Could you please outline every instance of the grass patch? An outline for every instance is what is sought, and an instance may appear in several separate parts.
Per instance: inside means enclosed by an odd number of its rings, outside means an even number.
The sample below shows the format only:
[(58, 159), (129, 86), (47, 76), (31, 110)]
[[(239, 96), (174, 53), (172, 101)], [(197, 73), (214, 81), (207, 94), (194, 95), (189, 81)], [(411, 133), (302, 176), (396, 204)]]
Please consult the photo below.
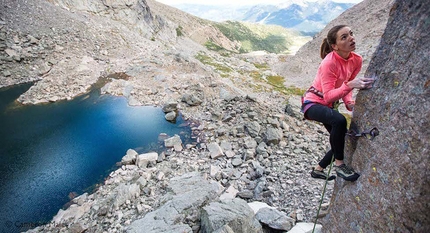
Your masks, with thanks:
[(217, 72), (219, 72), (222, 77), (227, 77), (229, 72), (230, 73), (234, 71), (229, 67), (225, 65), (214, 61), (211, 57), (207, 55), (202, 53), (199, 53), (194, 57), (201, 62), (206, 65), (212, 66)]
[(229, 50), (228, 50), (221, 46), (217, 44), (210, 40), (203, 45), (209, 50), (215, 51), (217, 52), (222, 56), (226, 57), (230, 57), (233, 52)]
[(307, 90), (303, 89), (293, 86), (288, 86), (290, 87), (285, 87), (285, 90), (287, 94), (289, 94), (301, 96), (305, 93), (305, 91)]
[(272, 85), (272, 86), (279, 87), (284, 87), (283, 82), (284, 82), (284, 78), (281, 76), (268, 76), (267, 79), (268, 83)]
[(266, 70), (270, 68), (268, 64), (266, 63), (261, 63), (263, 64), (257, 63), (253, 63), (254, 66), (258, 69)]
[(210, 50), (215, 51), (221, 51), (225, 50), (225, 49), (217, 44), (215, 44), (215, 43), (211, 41), (207, 41), (205, 44), (205, 47)]

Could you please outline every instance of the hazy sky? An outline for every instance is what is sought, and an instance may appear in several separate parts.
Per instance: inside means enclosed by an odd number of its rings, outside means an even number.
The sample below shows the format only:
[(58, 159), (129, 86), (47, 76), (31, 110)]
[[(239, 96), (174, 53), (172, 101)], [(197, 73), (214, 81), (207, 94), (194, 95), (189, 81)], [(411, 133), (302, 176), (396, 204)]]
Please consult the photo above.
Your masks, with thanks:
[[(175, 5), (185, 3), (199, 4), (210, 5), (233, 5), (231, 4), (238, 5), (253, 5), (260, 4), (281, 3), (286, 1), (284, 0), (155, 0), (162, 3), (163, 3), (167, 5)], [(354, 3), (358, 3), (362, 1), (363, 0), (331, 0), (335, 2)], [(316, 0), (307, 0), (310, 1), (318, 1)]]

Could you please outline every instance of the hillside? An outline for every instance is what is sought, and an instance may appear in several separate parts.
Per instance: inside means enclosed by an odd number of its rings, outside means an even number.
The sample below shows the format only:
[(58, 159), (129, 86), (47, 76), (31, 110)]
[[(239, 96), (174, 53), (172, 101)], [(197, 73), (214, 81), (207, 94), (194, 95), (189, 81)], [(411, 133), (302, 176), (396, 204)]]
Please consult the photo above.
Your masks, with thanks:
[(257, 24), (235, 21), (228, 21), (220, 23), (215, 23), (215, 26), (228, 38), (232, 41), (237, 41), (239, 44), (239, 53), (246, 53), (256, 51), (265, 51), (269, 53), (282, 54), (294, 54), (298, 48), (311, 39), (310, 37), (302, 36), (296, 31), (286, 29), (280, 26), (272, 25), (267, 25)]

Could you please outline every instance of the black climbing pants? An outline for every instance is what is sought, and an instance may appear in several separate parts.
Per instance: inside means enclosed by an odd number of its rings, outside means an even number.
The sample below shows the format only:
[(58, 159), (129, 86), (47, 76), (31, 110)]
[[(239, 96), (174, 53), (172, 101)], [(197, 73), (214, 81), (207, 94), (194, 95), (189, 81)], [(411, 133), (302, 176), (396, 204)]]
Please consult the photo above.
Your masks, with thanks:
[(330, 165), (333, 154), (336, 160), (343, 160), (344, 158), (345, 135), (347, 131), (347, 122), (345, 117), (337, 111), (325, 106), (318, 104), (313, 104), (305, 113), (307, 119), (314, 120), (323, 123), (323, 124), (330, 134), (330, 138), (329, 138), (331, 149), (327, 152), (319, 164), (323, 169)]

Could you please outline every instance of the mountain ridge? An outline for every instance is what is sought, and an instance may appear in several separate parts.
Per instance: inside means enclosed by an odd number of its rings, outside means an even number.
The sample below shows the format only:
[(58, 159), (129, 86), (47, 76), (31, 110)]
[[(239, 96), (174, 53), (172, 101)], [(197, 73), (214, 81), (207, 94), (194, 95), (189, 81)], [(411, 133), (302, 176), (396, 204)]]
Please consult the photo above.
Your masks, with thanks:
[[(184, 11), (200, 17), (219, 22), (229, 20), (242, 21), (265, 24), (273, 24), (282, 26), (286, 28), (297, 30), (307, 35), (313, 35), (320, 31), (327, 23), (339, 15), (344, 11), (354, 5), (349, 3), (338, 3), (330, 1), (312, 2), (304, 0), (300, 1), (293, 1), (277, 4), (260, 4), (256, 5), (232, 7), (233, 6), (213, 6), (193, 4), (178, 4), (173, 6)], [(302, 24), (306, 21), (310, 22), (310, 24)], [(319, 10), (323, 8), (323, 12)]]

